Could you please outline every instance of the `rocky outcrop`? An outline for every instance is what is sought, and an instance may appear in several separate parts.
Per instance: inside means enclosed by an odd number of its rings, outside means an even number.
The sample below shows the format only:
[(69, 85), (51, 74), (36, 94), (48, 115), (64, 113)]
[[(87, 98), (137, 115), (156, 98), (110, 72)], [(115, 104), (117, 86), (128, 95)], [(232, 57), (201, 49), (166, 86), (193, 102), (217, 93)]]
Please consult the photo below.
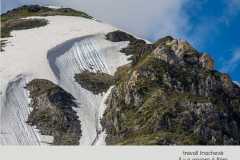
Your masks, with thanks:
[(95, 73), (93, 72), (85, 71), (79, 74), (76, 74), (74, 78), (82, 87), (94, 93), (95, 94), (99, 94), (107, 91), (110, 87), (110, 86), (114, 84), (114, 77), (108, 74), (100, 72)]
[(21, 19), (23, 18), (35, 16), (54, 16), (58, 15), (71, 16), (77, 16), (91, 19), (94, 18), (90, 16), (83, 12), (74, 10), (70, 8), (64, 8), (54, 9), (38, 5), (26, 5), (10, 10), (5, 13), (1, 14), (1, 37), (9, 37), (12, 30), (28, 29), (42, 26), (47, 25), (47, 21), (43, 19)]
[(133, 42), (137, 40), (135, 37), (125, 32), (118, 30), (117, 31), (111, 32), (106, 35), (106, 39), (111, 41), (114, 42), (126, 41)]
[(79, 140), (81, 136), (81, 128), (79, 119), (76, 113), (72, 108), (77, 107), (72, 96), (61, 88), (49, 81), (40, 79), (35, 79), (28, 84), (26, 88), (30, 91), (31, 104), (32, 110), (28, 118), (27, 122), (29, 125), (36, 126), (37, 129), (39, 129), (41, 134), (53, 136), (54, 138), (53, 145), (79, 145)]
[(1, 31), (2, 35), (0, 36), (4, 37), (8, 37), (10, 36), (10, 32), (14, 30), (19, 30), (30, 29), (38, 27), (40, 27), (44, 26), (48, 24), (47, 20), (43, 19), (18, 19), (16, 20), (10, 20), (3, 24), (1, 27), (2, 30)]
[(94, 18), (92, 17), (83, 12), (79, 11), (69, 8), (62, 8), (54, 9), (43, 6), (37, 5), (23, 5), (23, 6), (10, 10), (5, 13), (1, 14), (2, 19), (0, 20), (3, 21), (3, 22), (9, 19), (13, 19), (26, 17), (33, 16), (53, 16), (57, 15), (74, 16), (79, 16), (92, 19), (90, 18)]
[(209, 70), (214, 70), (214, 62), (212, 58), (207, 54), (206, 53), (202, 55), (199, 59), (200, 64), (202, 65), (200, 66)]
[(122, 49), (121, 52), (125, 53), (126, 55), (130, 55), (132, 56), (128, 59), (132, 61), (132, 64), (136, 64), (138, 60), (146, 54), (152, 51), (154, 47), (154, 45), (146, 43), (144, 40), (138, 39), (133, 36), (122, 31), (113, 31), (115, 32), (111, 32), (106, 35), (106, 39), (112, 41), (112, 42), (129, 41), (129, 43), (128, 47)]
[[(146, 144), (157, 145), (181, 145), (185, 144), (216, 145), (240, 145), (240, 88), (232, 82), (229, 76), (214, 70), (214, 63), (210, 56), (204, 53), (200, 53), (191, 46), (188, 42), (180, 40), (176, 40), (171, 37), (166, 37), (153, 44), (149, 44), (150, 48), (141, 53), (128, 52), (134, 55), (139, 55), (132, 64), (120, 67), (115, 74), (116, 84), (106, 102), (107, 107), (102, 120), (102, 124), (107, 133), (106, 144), (134, 144), (141, 145)], [(139, 51), (147, 46), (146, 42), (136, 48), (130, 40), (130, 46)]]

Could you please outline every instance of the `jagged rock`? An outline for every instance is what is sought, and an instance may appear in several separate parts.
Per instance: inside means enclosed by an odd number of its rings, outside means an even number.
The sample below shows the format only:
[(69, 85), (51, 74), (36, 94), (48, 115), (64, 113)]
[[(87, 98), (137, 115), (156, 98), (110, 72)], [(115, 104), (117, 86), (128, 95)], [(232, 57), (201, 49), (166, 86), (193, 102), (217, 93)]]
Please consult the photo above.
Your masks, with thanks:
[(117, 31), (111, 32), (106, 35), (106, 39), (111, 41), (113, 42), (128, 41), (133, 42), (137, 40), (135, 37), (129, 34), (128, 34), (125, 32), (118, 30)]
[(167, 48), (159, 47), (158, 47), (153, 51), (153, 55), (161, 60), (162, 60), (170, 64), (175, 64), (179, 63), (179, 60), (173, 51)]
[(149, 53), (152, 52), (155, 46), (151, 44), (147, 44), (144, 40), (138, 39), (129, 34), (122, 31), (113, 31), (115, 32), (111, 32), (106, 35), (106, 39), (111, 41), (113, 42), (128, 41), (130, 42), (128, 46), (120, 51), (124, 53), (127, 55), (131, 55), (131, 57), (129, 58), (132, 62), (133, 65), (137, 63), (139, 59), (145, 55), (145, 53)]
[[(240, 144), (240, 88), (233, 84), (229, 76), (214, 70), (214, 61), (206, 54), (202, 55), (198, 52), (186, 41), (172, 39), (171, 37), (166, 37), (152, 44), (150, 49), (141, 54), (132, 66), (125, 66), (118, 69), (116, 73), (116, 85), (113, 89), (106, 103), (108, 107), (105, 112), (101, 122), (107, 133), (106, 144), (128, 144), (141, 145), (145, 144), (164, 145), (181, 145), (185, 144), (204, 145), (233, 145)], [(136, 46), (129, 44), (134, 48), (141, 48), (141, 46)], [(137, 49), (133, 49), (127, 53), (130, 54)]]
[(163, 39), (162, 43), (157, 42), (159, 45), (154, 44), (155, 48), (153, 52), (154, 55), (160, 59), (170, 64), (182, 64), (180, 65), (187, 63), (193, 65), (197, 65), (200, 63), (199, 60), (199, 55), (198, 55), (196, 50), (187, 42), (185, 41), (168, 38), (162, 38), (166, 40), (164, 41)]
[(213, 70), (214, 68), (214, 61), (213, 60), (208, 54), (204, 53), (199, 59), (199, 61), (202, 67), (208, 69), (209, 70)]
[(196, 54), (196, 50), (186, 41), (180, 40), (173, 39), (175, 40), (170, 41), (172, 42), (167, 43), (175, 53), (177, 57), (182, 58), (183, 58), (184, 55), (191, 55)]
[(49, 135), (54, 137), (53, 145), (78, 145), (81, 135), (81, 128), (79, 119), (76, 112), (73, 109), (73, 107), (77, 107), (72, 96), (61, 88), (49, 81), (40, 79), (35, 79), (28, 84), (26, 88), (30, 91), (31, 103), (30, 105), (33, 109), (29, 115), (27, 123), (38, 128), (43, 135)]
[(164, 46), (168, 44), (174, 40), (174, 38), (170, 36), (165, 36), (167, 37), (164, 37), (156, 41), (154, 44), (155, 47)]
[(224, 74), (221, 75), (221, 80), (224, 88), (229, 91), (232, 91), (233, 87), (233, 83), (230, 77), (228, 76), (230, 75)]

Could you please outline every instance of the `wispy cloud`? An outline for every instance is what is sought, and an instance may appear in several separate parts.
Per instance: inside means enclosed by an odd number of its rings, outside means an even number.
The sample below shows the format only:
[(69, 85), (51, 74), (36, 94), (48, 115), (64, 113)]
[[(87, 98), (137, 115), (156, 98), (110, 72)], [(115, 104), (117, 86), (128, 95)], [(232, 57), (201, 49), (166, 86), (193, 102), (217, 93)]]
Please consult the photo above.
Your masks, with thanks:
[[(237, 49), (233, 52), (232, 57), (228, 60), (224, 62), (226, 63), (223, 63), (223, 66), (221, 70), (224, 72), (230, 73), (235, 71), (240, 65), (240, 48)], [(239, 69), (239, 73), (240, 75), (240, 71)]]
[(240, 11), (240, 0), (225, 0), (224, 2), (225, 6), (226, 6), (224, 11), (223, 12), (222, 18), (221, 16), (219, 20), (221, 22), (223, 22), (225, 23), (225, 25), (229, 25), (230, 21), (231, 21), (232, 17), (236, 16)]
[(233, 15), (240, 11), (240, 1), (238, 0), (226, 0), (225, 2), (227, 6), (228, 13), (231, 15)]
[[(200, 18), (198, 23), (194, 25), (190, 23), (190, 31), (186, 36), (196, 47), (200, 48), (204, 46), (212, 40), (221, 33), (221, 29), (224, 27), (228, 27), (237, 15), (240, 14), (240, 0), (219, 0), (219, 1), (215, 3), (222, 3), (224, 7), (220, 8), (221, 12), (220, 13), (222, 14), (211, 15), (205, 16)], [(195, 1), (191, 2), (191, 7), (187, 9), (192, 10), (194, 10), (191, 12), (192, 16), (197, 16), (199, 15), (194, 15), (195, 13), (193, 12), (199, 13), (209, 2), (208, 0), (201, 0), (203, 1), (199, 1), (195, 2)]]

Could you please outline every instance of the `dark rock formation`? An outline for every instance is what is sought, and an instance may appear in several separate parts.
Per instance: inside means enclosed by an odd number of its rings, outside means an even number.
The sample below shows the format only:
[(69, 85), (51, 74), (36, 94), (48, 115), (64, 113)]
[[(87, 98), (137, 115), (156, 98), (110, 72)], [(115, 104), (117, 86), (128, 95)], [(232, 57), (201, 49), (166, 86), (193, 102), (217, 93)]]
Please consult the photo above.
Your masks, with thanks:
[(94, 93), (95, 94), (99, 94), (105, 92), (109, 89), (110, 86), (114, 84), (114, 77), (105, 73), (97, 72), (97, 73), (86, 71), (83, 72), (79, 74), (76, 74), (74, 78), (82, 87)]
[[(133, 49), (126, 54), (139, 55), (131, 65), (126, 65), (119, 68), (115, 74), (116, 84), (107, 100), (107, 108), (101, 121), (103, 126), (107, 133), (106, 140), (107, 144), (136, 144), (141, 145), (145, 144), (158, 145), (182, 145), (186, 144), (215, 145), (233, 145), (240, 144), (240, 88), (232, 82), (229, 76), (214, 70), (214, 61), (206, 54), (201, 54), (191, 46), (188, 42), (180, 40), (176, 40), (171, 37), (166, 37), (153, 44), (142, 43), (142, 45), (134, 46), (130, 40), (129, 47)], [(148, 45), (147, 50), (142, 50)], [(118, 38), (110, 38), (115, 40)]]
[(81, 136), (81, 129), (80, 122), (76, 113), (72, 108), (77, 106), (74, 101), (74, 97), (65, 91), (61, 88), (51, 82), (47, 80), (35, 79), (28, 84), (26, 88), (30, 91), (31, 105), (33, 109), (28, 118), (28, 123), (33, 126), (35, 126), (40, 130), (41, 134), (53, 136), (54, 138), (53, 145), (79, 145), (79, 140)]
[(43, 6), (37, 5), (23, 5), (23, 6), (10, 10), (5, 13), (1, 14), (2, 19), (3, 17), (2, 21), (6, 21), (4, 20), (9, 19), (21, 18), (31, 16), (53, 16), (57, 15), (74, 16), (79, 16), (92, 19), (92, 17), (83, 12), (74, 10), (75, 9), (68, 8), (64, 8), (54, 9)]
[(111, 32), (106, 35), (106, 39), (111, 41), (114, 42), (126, 41), (133, 42), (137, 40), (135, 37), (122, 31), (118, 30), (118, 31)]
[(111, 32), (106, 35), (106, 39), (111, 41), (114, 42), (125, 41), (129, 41), (129, 43), (128, 47), (125, 48), (120, 51), (124, 53), (127, 55), (131, 55), (130, 59), (132, 62), (132, 64), (136, 64), (137, 61), (146, 54), (152, 51), (154, 47), (155, 46), (151, 44), (147, 44), (144, 40), (138, 39), (137, 39), (131, 35), (121, 31), (113, 31), (115, 32)]
[(0, 36), (4, 37), (8, 37), (10, 36), (10, 32), (14, 30), (22, 30), (34, 28), (40, 27), (44, 26), (48, 24), (48, 21), (44, 19), (17, 19), (13, 20), (10, 20), (3, 24), (1, 27), (2, 30), (1, 31), (2, 35)]

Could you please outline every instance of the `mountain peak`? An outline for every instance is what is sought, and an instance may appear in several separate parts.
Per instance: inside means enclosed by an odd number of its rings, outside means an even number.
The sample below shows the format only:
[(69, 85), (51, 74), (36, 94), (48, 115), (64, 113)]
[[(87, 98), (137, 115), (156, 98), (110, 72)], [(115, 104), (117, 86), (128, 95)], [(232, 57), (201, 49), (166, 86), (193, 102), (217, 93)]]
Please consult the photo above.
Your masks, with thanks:
[[(106, 142), (109, 144), (158, 144), (163, 145), (202, 144), (209, 145), (236, 144), (240, 144), (239, 133), (240, 115), (238, 111), (240, 104), (240, 88), (234, 84), (228, 75), (214, 70), (214, 63), (212, 58), (206, 53), (200, 53), (187, 42), (182, 40), (178, 40), (171, 37), (166, 37), (159, 40), (154, 44), (146, 44), (138, 45), (137, 40), (130, 42), (128, 47), (122, 50), (133, 57), (137, 57), (132, 65), (119, 68), (116, 74), (118, 76), (116, 85), (113, 89), (107, 101), (107, 108), (103, 118), (102, 123), (107, 132)], [(237, 130), (226, 130), (226, 128), (234, 128)], [(232, 115), (236, 116), (234, 119)]]
[[(234, 83), (229, 75), (217, 71), (214, 65), (214, 61), (209, 54), (197, 51), (191, 44), (186, 41), (169, 36), (164, 37), (155, 42), (151, 43), (109, 25), (94, 20), (85, 13), (68, 8), (50, 8), (37, 5), (29, 5), (14, 9), (2, 15), (1, 36), (5, 40), (1, 42), (5, 51), (0, 53), (0, 87), (1, 133), (5, 133), (0, 139), (0, 144), (45, 144), (44, 139), (49, 136), (54, 139), (47, 139), (47, 143), (59, 145), (67, 144), (74, 145), (117, 144), (162, 145), (240, 145), (240, 87)], [(39, 133), (34, 127), (38, 127)]]

